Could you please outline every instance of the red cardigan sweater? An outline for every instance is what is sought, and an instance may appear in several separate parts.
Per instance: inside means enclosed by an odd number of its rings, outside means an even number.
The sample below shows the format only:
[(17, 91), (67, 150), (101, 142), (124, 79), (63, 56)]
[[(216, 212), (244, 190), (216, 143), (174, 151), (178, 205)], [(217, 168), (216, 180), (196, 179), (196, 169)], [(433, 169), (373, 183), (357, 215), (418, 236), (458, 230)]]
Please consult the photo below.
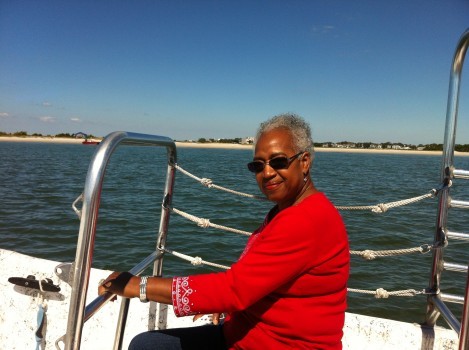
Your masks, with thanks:
[(231, 349), (340, 349), (346, 305), (346, 287), (349, 271), (349, 248), (345, 227), (339, 214), (323, 193), (315, 193), (299, 203), (280, 212), (269, 221), (267, 217), (263, 224), (250, 238), (240, 259), (225, 272), (173, 278), (173, 306), (177, 316), (221, 312), (230, 313), (223, 326), (227, 345)]

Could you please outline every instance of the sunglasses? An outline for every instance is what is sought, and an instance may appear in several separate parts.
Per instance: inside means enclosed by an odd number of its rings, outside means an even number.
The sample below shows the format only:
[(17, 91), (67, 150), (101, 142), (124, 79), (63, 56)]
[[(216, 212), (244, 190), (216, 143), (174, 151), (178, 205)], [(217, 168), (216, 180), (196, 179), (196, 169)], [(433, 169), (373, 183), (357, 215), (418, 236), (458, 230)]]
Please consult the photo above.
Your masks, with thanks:
[(254, 173), (259, 173), (263, 171), (266, 165), (268, 165), (275, 170), (287, 169), (293, 161), (306, 152), (302, 151), (290, 157), (281, 156), (273, 158), (265, 162), (260, 160), (256, 160), (248, 163), (247, 166), (249, 170)]

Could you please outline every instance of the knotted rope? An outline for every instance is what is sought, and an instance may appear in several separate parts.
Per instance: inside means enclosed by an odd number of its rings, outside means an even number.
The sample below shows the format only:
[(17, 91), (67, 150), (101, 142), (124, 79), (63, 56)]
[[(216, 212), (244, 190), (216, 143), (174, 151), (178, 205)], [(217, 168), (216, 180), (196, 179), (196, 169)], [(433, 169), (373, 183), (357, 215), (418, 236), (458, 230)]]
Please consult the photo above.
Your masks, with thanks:
[(241, 192), (233, 190), (214, 184), (212, 180), (207, 178), (200, 178), (183, 169), (183, 168), (176, 164), (175, 168), (180, 171), (184, 174), (194, 179), (199, 182), (204, 186), (208, 188), (213, 188), (241, 196), (251, 198), (262, 200), (266, 200), (266, 198), (254, 195)]
[(184, 260), (191, 262), (192, 265), (196, 266), (204, 264), (205, 265), (215, 267), (222, 269), (229, 269), (229, 267), (224, 265), (208, 262), (199, 257), (193, 257), (165, 248), (164, 250), (165, 252)]
[[(404, 255), (409, 254), (416, 253), (420, 253), (425, 254), (432, 250), (432, 246), (428, 244), (424, 244), (418, 247), (390, 250), (374, 251), (376, 250), (365, 250), (361, 251), (351, 250), (349, 254), (360, 256), (366, 260), (373, 260), (379, 257), (384, 257)], [(171, 208), (171, 211), (197, 224), (199, 227), (206, 228), (210, 227), (218, 229), (235, 233), (243, 234), (248, 236), (253, 234), (249, 232), (228, 227), (211, 223), (209, 219), (204, 218), (200, 218), (182, 211), (175, 208)]]
[(204, 228), (210, 227), (235, 233), (237, 233), (250, 236), (252, 232), (249, 232), (232, 228), (212, 223), (211, 223), (209, 219), (201, 218), (195, 216), (182, 211), (175, 208), (171, 208), (170, 210), (175, 213), (180, 215), (185, 218), (193, 222), (197, 223), (198, 226)]
[(424, 244), (418, 247), (402, 249), (377, 251), (371, 250), (357, 251), (351, 250), (350, 253), (352, 255), (356, 255), (360, 256), (366, 260), (373, 260), (378, 257), (385, 257), (403, 255), (410, 254), (418, 252), (424, 254), (432, 250), (432, 246), (428, 244)]
[(389, 209), (410, 204), (420, 201), (424, 199), (434, 197), (436, 190), (432, 189), (430, 193), (415, 197), (398, 201), (391, 202), (387, 203), (380, 203), (375, 205), (365, 206), (335, 206), (339, 210), (370, 210), (375, 213), (385, 213)]
[(370, 290), (347, 288), (348, 293), (349, 292), (356, 293), (360, 293), (364, 294), (373, 295), (377, 298), (388, 298), (391, 296), (396, 296), (411, 297), (422, 294), (427, 294), (425, 290), (419, 291), (414, 289), (410, 289), (395, 291), (388, 291), (382, 288), (379, 288), (374, 291)]
[[(427, 294), (425, 290), (419, 291), (414, 289), (410, 289), (395, 291), (388, 291), (382, 288), (379, 288), (374, 291), (359, 289), (347, 288), (347, 292), (360, 293), (369, 295), (373, 295), (377, 298), (389, 298), (390, 296), (394, 296), (411, 297), (422, 294)], [(197, 266), (202, 264), (222, 269), (229, 269), (229, 267), (224, 265), (208, 262), (199, 257), (193, 257), (165, 248), (164, 251), (170, 254), (183, 260), (189, 261), (192, 265)]]
[[(389, 209), (397, 207), (403, 206), (417, 202), (427, 198), (435, 197), (438, 192), (439, 191), (435, 189), (431, 189), (430, 193), (415, 197), (407, 199), (386, 203), (381, 203), (373, 205), (365, 206), (334, 206), (339, 210), (370, 210), (375, 213), (385, 213)], [(233, 190), (222, 187), (222, 186), (215, 185), (211, 179), (204, 178), (200, 178), (192, 174), (176, 164), (175, 168), (180, 171), (184, 174), (194, 179), (199, 182), (203, 185), (208, 188), (214, 188), (228, 192), (234, 194), (255, 199), (266, 200), (266, 198)]]

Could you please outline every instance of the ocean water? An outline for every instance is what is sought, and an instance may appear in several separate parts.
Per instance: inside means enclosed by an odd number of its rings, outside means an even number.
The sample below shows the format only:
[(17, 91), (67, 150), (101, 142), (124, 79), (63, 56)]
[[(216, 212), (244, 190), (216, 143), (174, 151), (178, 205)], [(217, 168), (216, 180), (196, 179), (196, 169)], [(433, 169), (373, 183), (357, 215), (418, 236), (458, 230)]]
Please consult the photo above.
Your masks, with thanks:
[[(89, 162), (96, 147), (71, 144), (18, 143), (0, 142), (0, 247), (39, 257), (60, 261), (74, 260), (80, 220), (70, 206), (83, 190)], [(93, 267), (115, 270), (128, 270), (155, 249), (166, 167), (166, 150), (154, 147), (120, 147), (116, 150), (107, 169), (103, 187), (93, 262)], [(428, 193), (438, 186), (441, 157), (428, 155), (408, 155), (317, 152), (313, 168), (313, 179), (317, 188), (326, 193), (335, 205), (369, 205), (406, 199)], [(437, 200), (433, 198), (378, 214), (367, 211), (340, 211), (348, 229), (351, 250), (382, 250), (410, 248), (432, 243), (435, 229)], [(252, 232), (260, 223), (272, 203), (237, 196), (206, 187), (177, 171), (173, 207), (218, 224)], [(428, 285), (432, 254), (415, 254), (367, 261), (353, 256), (349, 288), (372, 290), (383, 288), (389, 291), (408, 289), (423, 290)], [(244, 165), (253, 157), (251, 150), (178, 148), (178, 165), (200, 178), (210, 178), (215, 184), (246, 193), (260, 194), (253, 176)], [(203, 229), (174, 213), (170, 221), (167, 243), (169, 249), (217, 263), (228, 265), (237, 259), (245, 244), (247, 236), (211, 229)], [(425, 320), (426, 296), (378, 298), (368, 295), (349, 293), (349, 312), (419, 323)], [(164, 260), (164, 274), (168, 276), (217, 271), (214, 267), (194, 267), (189, 263), (169, 255)], [(465, 275), (452, 272), (443, 272), (442, 292), (464, 294)], [(446, 261), (465, 264), (468, 260), (467, 247), (457, 242), (451, 242), (445, 252)], [(450, 212), (449, 229), (463, 233), (468, 225), (463, 221), (468, 216), (461, 210), (455, 209)], [(456, 180), (451, 195), (460, 199), (468, 198), (469, 190), (462, 180)], [(456, 168), (469, 169), (469, 157), (455, 157)], [(455, 305), (450, 307), (459, 318), (462, 307)]]

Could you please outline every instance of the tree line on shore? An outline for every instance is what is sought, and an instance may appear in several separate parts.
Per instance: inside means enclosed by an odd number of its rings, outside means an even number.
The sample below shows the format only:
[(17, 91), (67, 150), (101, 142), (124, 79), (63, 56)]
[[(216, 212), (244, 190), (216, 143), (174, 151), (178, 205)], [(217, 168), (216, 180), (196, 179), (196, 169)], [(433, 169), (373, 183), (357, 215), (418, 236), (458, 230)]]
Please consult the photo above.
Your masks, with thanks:
[[(53, 135), (47, 134), (49, 135), (44, 135), (40, 133), (27, 134), (29, 133), (25, 131), (19, 131), (11, 133), (0, 131), (0, 136), (22, 137), (48, 137), (69, 138), (77, 138), (76, 134), (64, 133), (60, 133)], [(89, 138), (95, 138), (97, 137), (91, 134), (90, 134), (85, 135)]]
[[(314, 147), (335, 147), (348, 148), (371, 149), (388, 149), (411, 150), (436, 151), (443, 151), (443, 144), (438, 144), (434, 143), (428, 144), (421, 144), (417, 145), (398, 143), (394, 143), (388, 142), (382, 143), (362, 142), (354, 143), (346, 141), (335, 143), (330, 142), (320, 143), (314, 143)], [(469, 144), (455, 144), (455, 151), (462, 152), (469, 152)]]
[[(371, 149), (375, 148), (388, 149), (394, 148), (415, 150), (436, 151), (443, 151), (443, 145), (434, 143), (428, 144), (411, 145), (411, 144), (394, 143), (388, 142), (383, 143), (361, 142), (354, 142), (342, 141), (336, 143), (330, 142), (314, 143), (314, 147), (341, 147), (352, 148)], [(61, 133), (53, 135), (45, 135), (38, 133), (29, 134), (25, 131), (19, 131), (11, 133), (0, 131), (0, 136), (29, 137), (27, 136), (38, 137), (49, 137), (72, 138), (76, 138), (75, 134), (65, 133)], [(242, 143), (242, 138), (222, 139), (204, 138), (200, 138), (195, 142), (200, 143), (234, 143), (238, 144)], [(469, 144), (455, 144), (455, 150), (459, 152), (469, 152)], [(95, 135), (88, 134), (88, 138), (95, 138)]]

